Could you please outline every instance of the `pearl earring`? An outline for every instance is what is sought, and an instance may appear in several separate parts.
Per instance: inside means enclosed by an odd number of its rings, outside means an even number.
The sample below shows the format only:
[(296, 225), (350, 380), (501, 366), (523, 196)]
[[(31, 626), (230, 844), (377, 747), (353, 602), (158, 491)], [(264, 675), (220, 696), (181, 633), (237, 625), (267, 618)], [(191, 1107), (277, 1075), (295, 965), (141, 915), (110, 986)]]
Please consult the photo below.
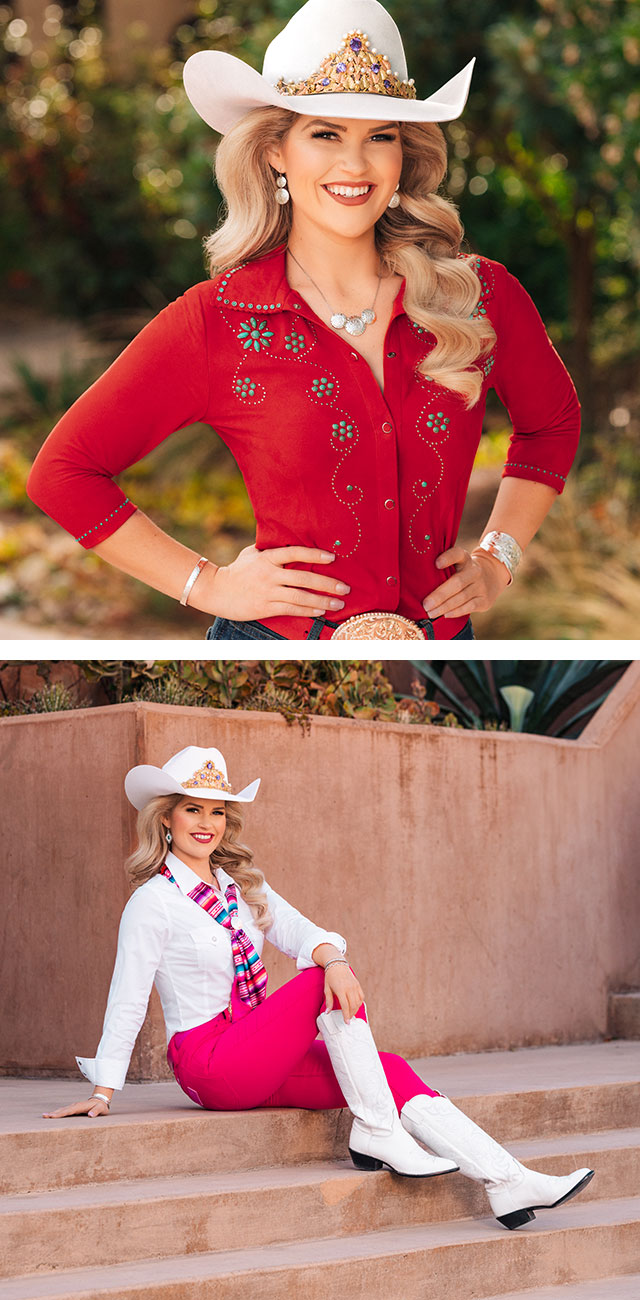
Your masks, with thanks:
[(165, 836), (165, 837), (167, 844), (171, 844), (172, 840), (172, 834), (170, 830), (167, 830)]
[(277, 188), (275, 196), (277, 202), (281, 205), (283, 205), (289, 202), (290, 196), (286, 187), (287, 183), (286, 176), (283, 174), (279, 174), (276, 181)]
[(388, 203), (388, 208), (396, 208), (400, 203), (400, 196), (397, 191), (399, 190), (399, 183), (396, 187), (396, 191), (392, 195)]

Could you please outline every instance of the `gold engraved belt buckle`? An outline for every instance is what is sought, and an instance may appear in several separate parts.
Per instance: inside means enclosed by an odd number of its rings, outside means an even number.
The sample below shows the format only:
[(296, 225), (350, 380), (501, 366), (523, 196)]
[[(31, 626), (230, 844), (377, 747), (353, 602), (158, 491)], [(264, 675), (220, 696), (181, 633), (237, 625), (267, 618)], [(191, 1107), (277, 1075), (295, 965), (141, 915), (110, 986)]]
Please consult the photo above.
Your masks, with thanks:
[(424, 632), (415, 621), (394, 613), (375, 611), (350, 617), (337, 627), (329, 639), (336, 640), (363, 639), (368, 640), (404, 640), (427, 639)]

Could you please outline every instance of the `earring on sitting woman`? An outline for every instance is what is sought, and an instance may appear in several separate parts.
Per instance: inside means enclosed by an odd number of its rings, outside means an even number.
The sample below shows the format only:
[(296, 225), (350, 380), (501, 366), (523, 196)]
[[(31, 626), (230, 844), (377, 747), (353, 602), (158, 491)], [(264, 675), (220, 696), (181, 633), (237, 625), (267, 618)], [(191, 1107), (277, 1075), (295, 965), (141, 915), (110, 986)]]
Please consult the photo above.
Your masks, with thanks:
[(287, 180), (286, 175), (281, 174), (277, 176), (276, 185), (277, 187), (275, 197), (277, 202), (281, 205), (283, 205), (290, 201), (290, 195), (286, 187), (287, 185)]
[(400, 203), (400, 196), (398, 192), (399, 188), (399, 182), (395, 191), (390, 198), (388, 204), (388, 208), (396, 208)]
[(172, 834), (170, 830), (167, 830), (165, 834), (166, 843), (170, 845), (172, 841)]

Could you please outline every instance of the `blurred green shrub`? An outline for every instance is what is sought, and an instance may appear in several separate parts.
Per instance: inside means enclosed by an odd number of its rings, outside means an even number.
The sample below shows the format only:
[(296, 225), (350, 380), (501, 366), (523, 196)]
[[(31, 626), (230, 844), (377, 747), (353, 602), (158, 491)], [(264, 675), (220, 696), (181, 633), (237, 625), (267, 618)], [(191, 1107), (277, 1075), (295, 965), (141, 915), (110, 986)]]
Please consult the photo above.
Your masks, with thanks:
[(148, 305), (155, 311), (205, 275), (200, 238), (215, 225), (220, 198), (212, 179), (213, 134), (190, 109), (181, 85), (182, 60), (175, 61), (167, 48), (137, 59), (131, 77), (116, 80), (104, 55), (102, 30), (89, 20), (75, 29), (64, 24), (61, 6), (48, 5), (44, 25), (47, 45), (34, 48), (27, 22), (0, 6), (0, 179), (4, 196), (0, 212), (0, 275), (14, 298), (37, 301), (42, 308), (73, 315)]
[(196, 705), (217, 708), (239, 708), (282, 713), (288, 723), (296, 721), (306, 728), (310, 715), (333, 716), (427, 724), (442, 721), (439, 707), (423, 697), (397, 697), (381, 663), (374, 661), (196, 661), (91, 661), (78, 663), (88, 681), (100, 683), (110, 702), (117, 703), (129, 700)]
[(0, 700), (0, 717), (15, 716), (72, 710), (87, 706), (78, 701), (74, 694), (62, 683), (57, 682), (47, 684), (34, 692), (27, 698), (22, 698), (15, 700)]

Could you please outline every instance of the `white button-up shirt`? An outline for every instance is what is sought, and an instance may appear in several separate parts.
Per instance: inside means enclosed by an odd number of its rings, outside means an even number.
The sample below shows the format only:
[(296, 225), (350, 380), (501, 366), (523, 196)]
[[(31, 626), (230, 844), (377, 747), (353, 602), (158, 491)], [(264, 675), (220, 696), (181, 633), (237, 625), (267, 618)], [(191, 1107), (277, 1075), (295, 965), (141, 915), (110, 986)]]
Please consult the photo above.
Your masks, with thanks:
[[(175, 1033), (206, 1023), (228, 1006), (235, 974), (230, 932), (187, 895), (201, 879), (171, 851), (165, 860), (179, 888), (163, 875), (157, 875), (136, 890), (125, 907), (120, 924), (115, 965), (109, 993), (102, 1034), (95, 1059), (76, 1057), (80, 1070), (92, 1084), (117, 1089), (123, 1088), (135, 1041), (144, 1019), (153, 982), (161, 998), (168, 1042)], [(313, 967), (312, 951), (321, 943), (331, 943), (344, 954), (347, 943), (341, 935), (321, 929), (284, 900), (265, 882), (264, 890), (273, 922), (264, 932), (257, 927), (251, 910), (238, 889), (238, 920), (260, 955), (266, 937), (276, 948), (295, 959), (299, 970)], [(215, 891), (226, 906), (224, 891), (233, 880), (225, 871), (216, 869), (221, 891)]]

